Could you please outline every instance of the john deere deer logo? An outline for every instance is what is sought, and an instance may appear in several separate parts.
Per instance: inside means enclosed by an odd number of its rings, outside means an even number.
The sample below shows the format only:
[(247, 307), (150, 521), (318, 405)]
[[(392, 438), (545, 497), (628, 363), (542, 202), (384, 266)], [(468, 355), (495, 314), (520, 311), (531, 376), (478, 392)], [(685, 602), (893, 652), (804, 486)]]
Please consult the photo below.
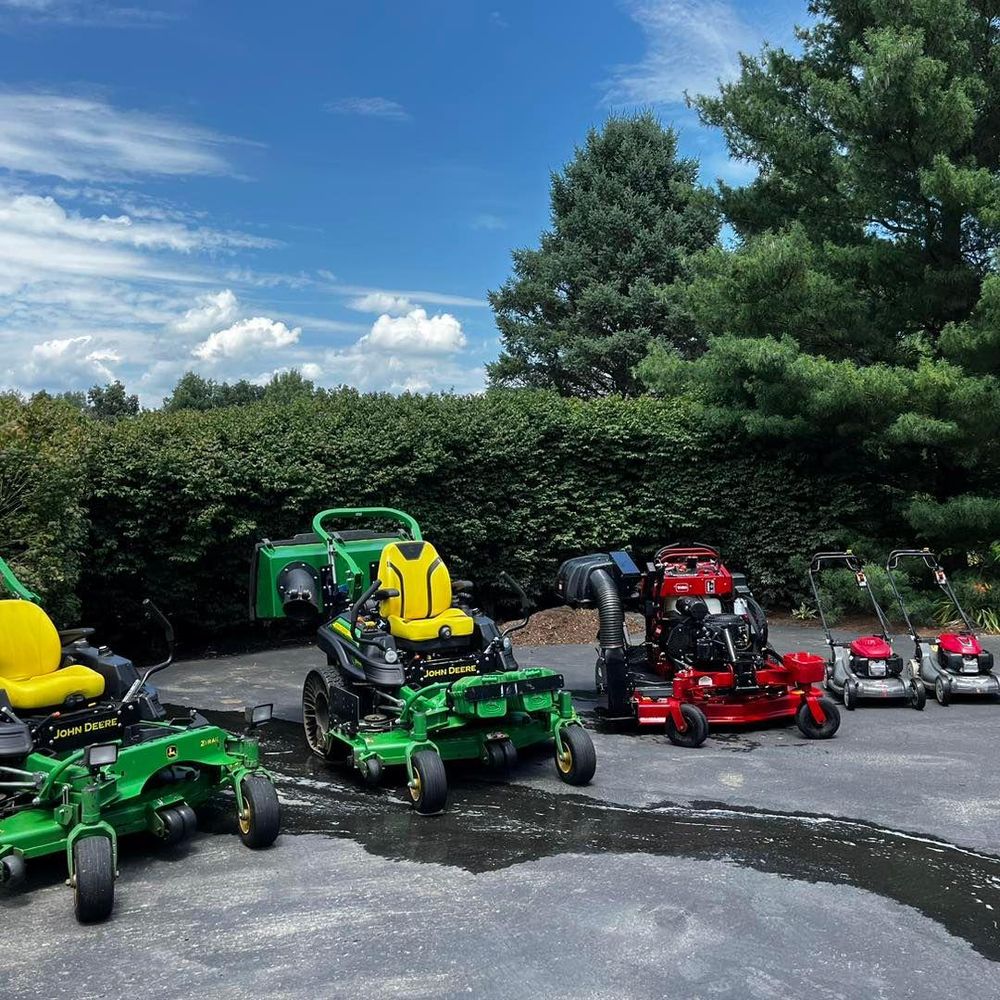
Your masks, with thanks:
[(168, 759), (173, 759), (178, 755), (178, 751), (176, 745), (171, 745), (166, 748), (166, 755)]

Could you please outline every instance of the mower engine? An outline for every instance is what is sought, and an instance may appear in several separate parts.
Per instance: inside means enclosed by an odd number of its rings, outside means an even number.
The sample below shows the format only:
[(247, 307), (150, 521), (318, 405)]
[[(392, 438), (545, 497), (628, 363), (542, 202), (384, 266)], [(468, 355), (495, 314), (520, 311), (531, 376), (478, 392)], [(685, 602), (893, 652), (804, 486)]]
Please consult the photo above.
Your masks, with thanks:
[(719, 672), (731, 668), (735, 671), (736, 687), (756, 687), (756, 672), (762, 661), (762, 649), (755, 630), (748, 616), (731, 613), (710, 613), (707, 604), (699, 598), (682, 598), (677, 601), (676, 612), (679, 618), (669, 631), (666, 643), (666, 654), (676, 664), (706, 672)]

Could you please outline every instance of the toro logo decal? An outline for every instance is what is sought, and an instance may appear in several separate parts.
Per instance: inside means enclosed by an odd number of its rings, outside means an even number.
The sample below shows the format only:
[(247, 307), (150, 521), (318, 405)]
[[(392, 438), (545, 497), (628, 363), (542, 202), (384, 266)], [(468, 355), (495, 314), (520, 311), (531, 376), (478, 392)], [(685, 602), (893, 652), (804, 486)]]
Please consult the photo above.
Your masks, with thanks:
[(690, 589), (690, 585), (686, 583), (678, 583), (674, 586), (677, 593), (687, 593)]

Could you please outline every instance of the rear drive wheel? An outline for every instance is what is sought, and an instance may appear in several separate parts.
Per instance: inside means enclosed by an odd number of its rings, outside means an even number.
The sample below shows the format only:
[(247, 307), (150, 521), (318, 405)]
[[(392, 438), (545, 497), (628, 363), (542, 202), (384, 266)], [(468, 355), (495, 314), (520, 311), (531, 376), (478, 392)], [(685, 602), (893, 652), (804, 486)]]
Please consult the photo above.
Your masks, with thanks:
[(826, 718), (822, 723), (818, 723), (814, 720), (808, 703), (804, 700), (796, 715), (796, 724), (805, 737), (812, 739), (829, 739), (835, 734), (839, 727), (841, 720), (839, 711), (831, 698), (821, 697), (819, 703)]
[(923, 710), (926, 704), (927, 697), (925, 687), (919, 680), (911, 679), (910, 684), (911, 688), (910, 699), (910, 703), (913, 708), (919, 711)]
[(302, 704), (303, 722), (307, 744), (314, 754), (326, 760), (334, 759), (337, 755), (331, 751), (331, 742), (328, 736), (332, 726), (331, 699), (329, 690), (337, 684), (338, 676), (331, 670), (313, 670), (308, 674), (303, 687)]
[(74, 906), (77, 920), (82, 923), (95, 923), (107, 919), (112, 912), (114, 900), (114, 868), (112, 843), (108, 837), (101, 835), (91, 835), (77, 840), (73, 847), (74, 881)]
[(411, 759), (413, 777), (408, 786), (412, 803), (416, 811), (422, 815), (433, 815), (441, 813), (445, 807), (447, 799), (447, 776), (441, 756), (435, 750), (421, 750), (414, 753)]
[(559, 778), (569, 784), (579, 786), (589, 784), (596, 770), (596, 753), (590, 734), (580, 724), (572, 724), (563, 727), (558, 734), (564, 750), (560, 751), (557, 742), (555, 750), (555, 761)]
[(696, 706), (689, 703), (681, 703), (680, 710), (685, 726), (683, 730), (678, 729), (672, 715), (668, 710), (666, 721), (666, 734), (669, 740), (675, 745), (688, 748), (696, 748), (702, 745), (708, 736), (709, 728), (708, 722), (704, 712)]
[(280, 805), (274, 785), (266, 776), (258, 774), (252, 774), (244, 778), (241, 784), (241, 788), (244, 806), (238, 817), (240, 836), (244, 844), (253, 849), (265, 848), (271, 845), (277, 837), (280, 829)]
[(946, 707), (950, 704), (951, 698), (951, 682), (940, 675), (936, 679), (934, 687), (935, 697), (939, 704)]

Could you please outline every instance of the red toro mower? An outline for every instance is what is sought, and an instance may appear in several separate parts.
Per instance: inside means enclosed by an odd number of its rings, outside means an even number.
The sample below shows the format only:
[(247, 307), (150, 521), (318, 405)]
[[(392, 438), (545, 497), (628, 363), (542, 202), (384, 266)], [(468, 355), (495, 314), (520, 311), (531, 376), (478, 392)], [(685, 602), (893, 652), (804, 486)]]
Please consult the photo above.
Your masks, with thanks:
[[(794, 718), (802, 733), (809, 738), (831, 738), (838, 729), (841, 717), (833, 702), (812, 685), (825, 679), (824, 659), (804, 651), (781, 655), (769, 644), (766, 616), (753, 597), (744, 575), (727, 570), (717, 549), (707, 545), (674, 543), (661, 548), (642, 572), (626, 552), (588, 555), (569, 560), (560, 568), (556, 592), (571, 606), (596, 606), (599, 612), (598, 657), (595, 674), (595, 689), (607, 699), (606, 716), (612, 719), (634, 719), (640, 726), (663, 726), (671, 743), (695, 748), (706, 740), (710, 724), (752, 724), (780, 718)], [(631, 643), (624, 622), (625, 603), (644, 610), (646, 636), (641, 644)]]

